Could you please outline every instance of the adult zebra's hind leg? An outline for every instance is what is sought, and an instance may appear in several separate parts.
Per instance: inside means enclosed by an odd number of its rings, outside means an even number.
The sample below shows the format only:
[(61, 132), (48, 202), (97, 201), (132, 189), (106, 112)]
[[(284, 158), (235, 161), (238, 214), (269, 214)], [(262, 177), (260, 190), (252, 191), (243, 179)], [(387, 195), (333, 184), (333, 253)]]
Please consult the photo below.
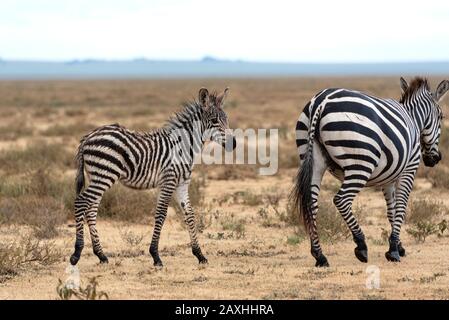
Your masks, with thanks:
[(208, 262), (202, 253), (201, 249), (198, 242), (196, 224), (194, 212), (190, 203), (188, 189), (189, 184), (186, 183), (179, 186), (176, 191), (176, 200), (178, 204), (181, 208), (185, 215), (185, 221), (187, 225), (191, 242), (192, 253), (196, 256), (200, 264), (204, 264)]
[(363, 232), (359, 225), (357, 220), (352, 211), (352, 207), (353, 201), (356, 196), (365, 185), (368, 179), (363, 175), (346, 175), (340, 189), (333, 199), (335, 205), (351, 231), (353, 239), (357, 246), (354, 250), (355, 255), (359, 261), (366, 263), (368, 260), (368, 250)]
[(316, 260), (315, 267), (328, 267), (329, 265), (328, 261), (322, 251), (317, 230), (316, 218), (318, 213), (318, 200), (322, 178), (327, 168), (327, 160), (318, 144), (313, 149), (312, 154), (307, 156), (307, 157), (302, 164), (297, 179), (294, 191), (296, 194), (295, 198), (299, 199), (300, 211), (304, 220), (306, 228), (309, 234), (311, 243), (311, 254)]
[[(383, 193), (386, 201), (387, 209), (387, 216), (391, 227), (393, 230), (394, 223), (396, 203), (396, 187), (395, 183), (392, 183), (382, 188)], [(406, 255), (406, 252), (402, 245), (401, 241), (399, 241), (398, 246), (398, 251), (400, 256), (403, 257)]]
[(77, 195), (74, 205), (75, 209), (75, 213), (76, 235), (75, 248), (74, 252), (70, 258), (70, 262), (72, 265), (76, 265), (80, 258), (82, 251), (84, 247), (84, 215), (85, 211), (89, 204), (84, 199)]
[(392, 230), (389, 241), (389, 250), (385, 254), (388, 261), (396, 262), (400, 262), (400, 254), (399, 250), (400, 246), (400, 233), (403, 221), (404, 221), (407, 206), (410, 193), (412, 189), (415, 175), (416, 171), (416, 168), (411, 169), (413, 170), (405, 171), (399, 179), (396, 186), (396, 197), (395, 212), (394, 221), (392, 226)]

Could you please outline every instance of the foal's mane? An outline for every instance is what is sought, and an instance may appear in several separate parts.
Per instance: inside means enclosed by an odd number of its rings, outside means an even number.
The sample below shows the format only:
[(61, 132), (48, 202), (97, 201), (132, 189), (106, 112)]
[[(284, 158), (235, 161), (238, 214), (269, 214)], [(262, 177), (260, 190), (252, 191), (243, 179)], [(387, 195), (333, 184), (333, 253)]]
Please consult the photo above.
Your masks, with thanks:
[[(174, 113), (167, 121), (163, 128), (164, 129), (170, 129), (177, 128), (181, 122), (185, 122), (185, 120), (191, 118), (193, 114), (195, 114), (203, 108), (197, 100), (193, 100), (182, 103), (182, 109)], [(209, 96), (209, 100), (211, 105), (217, 105), (218, 92), (214, 91)]]
[(403, 103), (410, 99), (414, 94), (422, 88), (424, 88), (423, 87), (430, 91), (429, 83), (428, 85), (428, 80), (425, 78), (419, 77), (415, 77), (410, 83), (407, 89), (402, 94), (402, 95), (400, 99), (400, 103)]

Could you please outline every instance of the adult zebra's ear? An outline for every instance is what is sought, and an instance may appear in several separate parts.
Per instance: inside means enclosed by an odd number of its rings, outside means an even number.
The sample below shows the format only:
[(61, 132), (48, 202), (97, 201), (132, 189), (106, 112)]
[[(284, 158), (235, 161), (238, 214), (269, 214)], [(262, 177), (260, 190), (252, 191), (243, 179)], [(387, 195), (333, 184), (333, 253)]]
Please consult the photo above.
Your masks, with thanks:
[(408, 88), (409, 87), (407, 82), (402, 76), (400, 79), (400, 84), (402, 92), (404, 93)]
[(434, 94), (434, 99), (438, 102), (442, 100), (442, 99), (449, 89), (449, 80), (443, 80), (438, 86)]
[(207, 89), (203, 87), (199, 91), (199, 101), (200, 105), (204, 108), (207, 108), (209, 105), (209, 93)]
[(217, 99), (218, 104), (217, 102), (217, 104), (219, 107), (223, 107), (224, 103), (224, 102), (226, 99), (229, 91), (229, 87), (226, 87), (223, 93), (218, 96)]

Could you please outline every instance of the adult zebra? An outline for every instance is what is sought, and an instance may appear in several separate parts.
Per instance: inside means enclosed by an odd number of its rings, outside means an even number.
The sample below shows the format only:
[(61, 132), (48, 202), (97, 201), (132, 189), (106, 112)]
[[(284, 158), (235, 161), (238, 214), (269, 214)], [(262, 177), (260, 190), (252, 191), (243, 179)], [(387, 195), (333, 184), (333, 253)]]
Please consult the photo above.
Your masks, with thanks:
[[(209, 94), (208, 89), (203, 88), (199, 89), (199, 100), (185, 104), (183, 110), (175, 114), (163, 128), (145, 133), (133, 132), (117, 124), (107, 125), (94, 130), (81, 139), (77, 155), (78, 169), (76, 180), (77, 192), (75, 203), (76, 237), (75, 250), (69, 261), (74, 265), (79, 261), (84, 245), (83, 224), (85, 218), (89, 227), (94, 252), (103, 264), (109, 261), (103, 252), (96, 228), (97, 209), (105, 191), (118, 181), (131, 188), (140, 189), (159, 188), (159, 195), (156, 209), (154, 231), (149, 251), (154, 261), (154, 266), (163, 266), (158, 251), (159, 238), (166, 215), (168, 205), (173, 195), (184, 212), (190, 236), (192, 251), (201, 263), (207, 263), (198, 243), (196, 231), (195, 218), (189, 199), (188, 191), (195, 155), (200, 152), (205, 141), (211, 140), (223, 145), (229, 152), (236, 147), (235, 137), (227, 133), (228, 120), (223, 108), (228, 88), (221, 94)], [(90, 182), (85, 186), (85, 172)]]
[(431, 93), (427, 80), (417, 77), (409, 84), (401, 77), (402, 98), (398, 101), (391, 99), (382, 99), (359, 92), (345, 89), (325, 89), (316, 95), (307, 103), (296, 124), (296, 142), (300, 157), (300, 166), (291, 195), (310, 235), (311, 243), (311, 252), (316, 261), (316, 266), (329, 266), (327, 258), (323, 255), (317, 232), (316, 218), (318, 210), (318, 198), (322, 178), (326, 170), (343, 182), (333, 201), (351, 231), (356, 244), (355, 255), (362, 262), (368, 262), (368, 250), (363, 233), (351, 210), (353, 199), (364, 186), (381, 186), (387, 203), (387, 215), (392, 229), (389, 241), (389, 249), (386, 253), (386, 258), (390, 261), (400, 261), (400, 256), (406, 255), (400, 241), (400, 231), (403, 221), (409, 196), (422, 153), (424, 165), (432, 167), (440, 161), (442, 155), (438, 149), (442, 112), (438, 104), (449, 88), (449, 80), (442, 81), (438, 86), (435, 93)]

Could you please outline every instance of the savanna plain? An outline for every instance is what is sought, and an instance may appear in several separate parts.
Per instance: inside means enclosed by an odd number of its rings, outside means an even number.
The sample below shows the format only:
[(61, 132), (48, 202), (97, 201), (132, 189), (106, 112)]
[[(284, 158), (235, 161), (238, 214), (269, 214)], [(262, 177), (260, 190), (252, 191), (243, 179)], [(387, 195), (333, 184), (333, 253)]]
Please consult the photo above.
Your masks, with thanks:
[[(354, 256), (354, 245), (344, 222), (332, 205), (332, 198), (340, 185), (327, 174), (322, 187), (318, 225), (323, 247), (331, 266), (323, 269), (315, 268), (307, 236), (288, 202), (288, 196), (297, 168), (298, 161), (295, 144), (295, 123), (306, 102), (318, 91), (327, 87), (348, 87), (383, 97), (399, 98), (399, 77), (382, 78), (298, 78), (264, 79), (97, 80), (69, 81), (0, 81), (0, 299), (91, 299), (98, 298), (123, 299), (449, 299), (449, 232), (446, 227), (449, 216), (449, 130), (443, 126), (441, 144), (443, 160), (433, 169), (420, 168), (411, 197), (406, 222), (402, 230), (402, 241), (408, 253), (400, 263), (388, 263), (383, 255), (388, 248), (389, 227), (383, 195), (379, 189), (366, 189), (356, 198), (354, 210), (367, 237), (369, 264), (360, 263)], [(106, 193), (99, 210), (97, 226), (109, 264), (101, 264), (92, 252), (87, 227), (85, 231), (86, 245), (76, 270), (70, 268), (68, 259), (73, 249), (75, 234), (73, 215), (75, 164), (74, 159), (79, 139), (96, 126), (117, 122), (131, 129), (145, 131), (162, 126), (172, 113), (179, 110), (183, 101), (195, 98), (201, 86), (220, 91), (229, 85), (230, 91), (226, 106), (231, 128), (279, 128), (279, 170), (273, 176), (259, 176), (258, 165), (199, 165), (195, 167), (190, 195), (197, 217), (200, 245), (210, 264), (201, 267), (191, 252), (188, 233), (182, 215), (175, 206), (170, 206), (160, 241), (160, 253), (165, 267), (156, 270), (148, 253), (154, 219), (157, 191), (136, 191), (117, 185)], [(70, 290), (63, 285), (76, 271), (80, 274), (80, 290)], [(447, 97), (441, 104), (445, 114), (449, 111)], [(434, 89), (442, 78), (430, 78)]]

